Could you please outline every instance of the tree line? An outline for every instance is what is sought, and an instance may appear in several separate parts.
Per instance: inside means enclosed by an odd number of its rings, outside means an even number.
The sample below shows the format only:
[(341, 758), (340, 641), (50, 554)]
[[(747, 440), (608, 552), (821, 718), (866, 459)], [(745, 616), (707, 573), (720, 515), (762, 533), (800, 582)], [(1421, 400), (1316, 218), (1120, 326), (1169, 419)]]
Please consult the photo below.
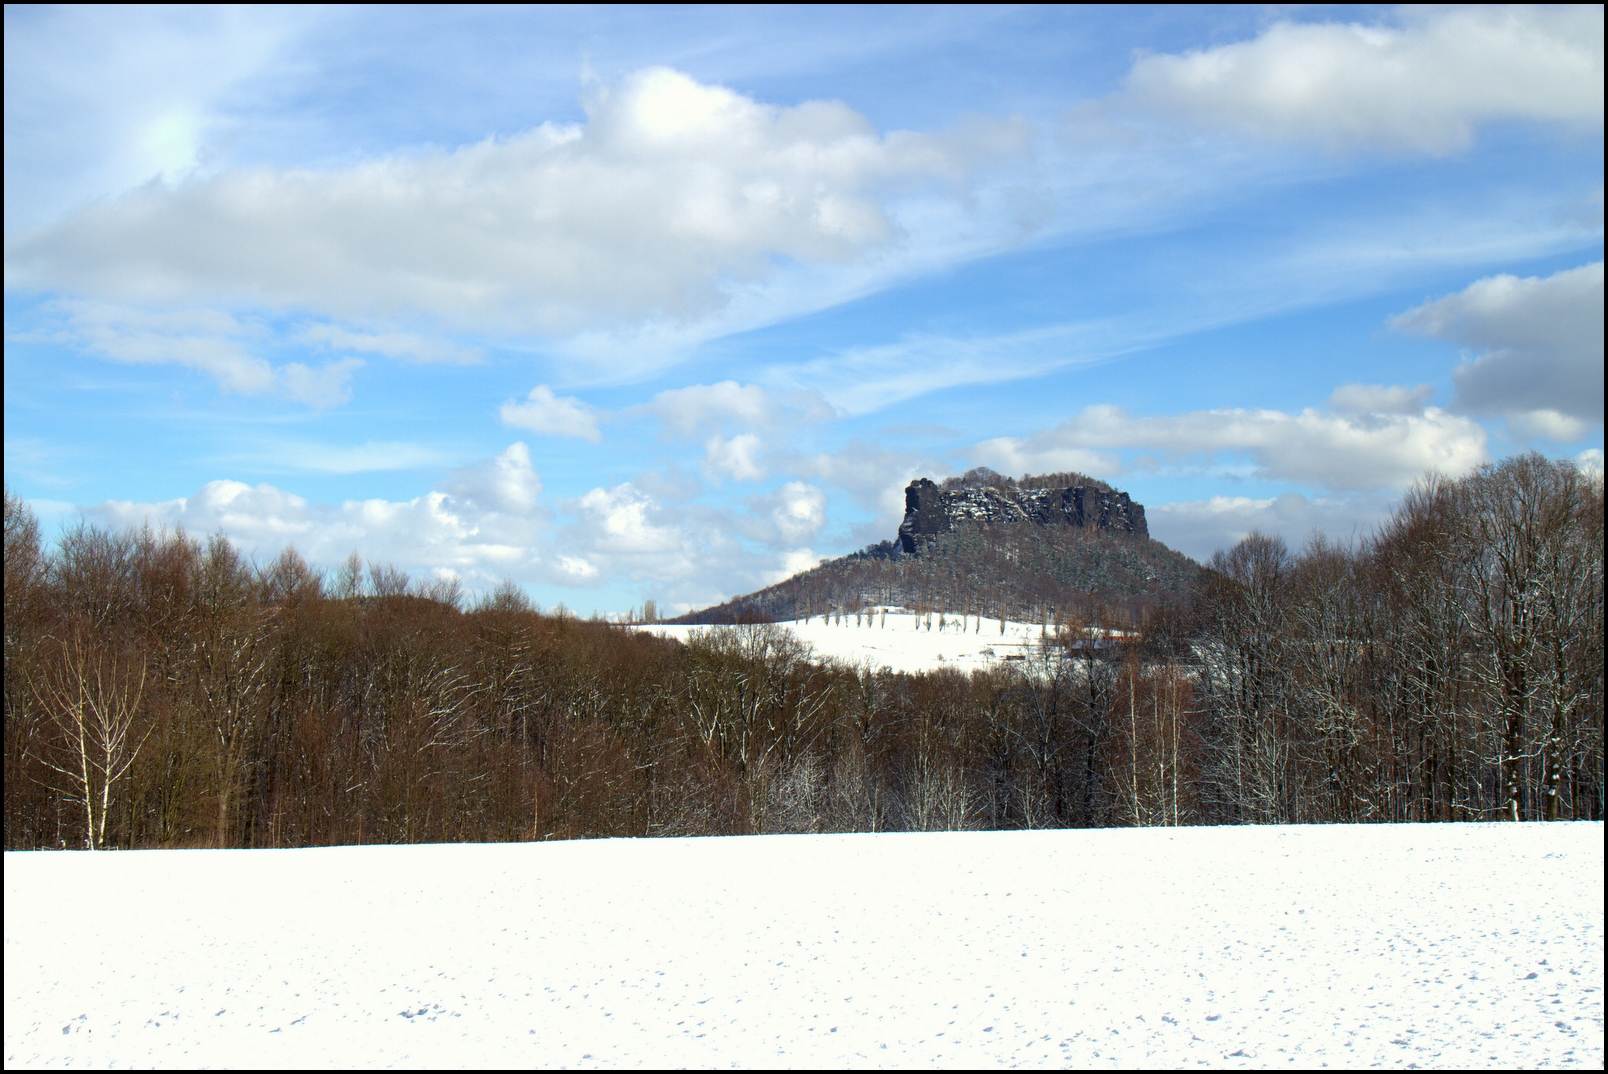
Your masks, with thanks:
[(539, 612), (512, 583), (471, 604), (452, 585), (417, 586), (399, 571), (352, 562), (325, 578), (289, 549), (265, 566), (246, 561), (224, 538), (79, 526), (47, 549), (25, 504), (5, 496), (5, 847), (277, 846), (627, 836), (1226, 823), (1592, 818), (1603, 817), (1602, 481), (1532, 454), (1454, 481), (1426, 480), (1373, 536), (1345, 548), (1319, 539), (1297, 552), (1259, 534), (1216, 556), (1182, 599), (1150, 608), (1139, 631), (1111, 634), (1127, 613), (1097, 604), (1059, 615), (1034, 653), (969, 676), (948, 669), (913, 675), (817, 660), (785, 629), (763, 623), (711, 628), (683, 644), (614, 624)]

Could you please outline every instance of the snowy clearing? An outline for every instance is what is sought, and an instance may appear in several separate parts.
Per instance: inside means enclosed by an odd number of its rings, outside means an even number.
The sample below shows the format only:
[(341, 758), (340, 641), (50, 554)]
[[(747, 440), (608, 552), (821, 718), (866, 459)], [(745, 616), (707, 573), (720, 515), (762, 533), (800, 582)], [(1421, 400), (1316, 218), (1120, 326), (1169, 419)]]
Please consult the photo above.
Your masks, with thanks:
[(484, 1066), (1390, 1066), (1603, 1066), (1603, 828), (1602, 824), (1224, 828), (804, 836), (275, 850), (5, 854), (5, 1066), (479, 1067)]
[[(1023, 657), (1039, 644), (1044, 624), (1007, 620), (1002, 633), (999, 619), (978, 618), (946, 616), (942, 628), (936, 613), (930, 617), (931, 629), (924, 626), (930, 619), (900, 610), (875, 609), (857, 625), (852, 613), (841, 622), (826, 622), (822, 616), (776, 624), (810, 646), (816, 657), (835, 660), (851, 665), (868, 665), (873, 671), (885, 667), (897, 672), (915, 673), (945, 667), (967, 672), (984, 669), (1014, 657)], [(691, 633), (712, 629), (706, 626), (666, 625), (643, 625), (636, 628), (685, 641)]]

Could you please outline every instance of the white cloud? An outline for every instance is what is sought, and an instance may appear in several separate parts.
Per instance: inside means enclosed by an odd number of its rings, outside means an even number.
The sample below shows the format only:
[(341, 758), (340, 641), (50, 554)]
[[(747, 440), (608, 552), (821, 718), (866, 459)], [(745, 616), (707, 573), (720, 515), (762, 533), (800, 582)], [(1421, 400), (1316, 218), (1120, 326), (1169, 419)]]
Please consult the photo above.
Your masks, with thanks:
[(384, 357), (422, 362), (440, 362), (467, 364), (482, 361), (479, 352), (445, 340), (428, 338), (410, 333), (394, 331), (370, 332), (356, 332), (335, 325), (321, 324), (307, 327), (298, 334), (297, 340), (333, 349), (380, 355)]
[(334, 568), (354, 549), (369, 563), (388, 563), (418, 575), (440, 577), (450, 571), (471, 591), (488, 591), (508, 575), (525, 584), (593, 589), (642, 585), (668, 606), (704, 606), (764, 585), (812, 554), (800, 546), (820, 532), (826, 523), (826, 494), (805, 482), (790, 482), (734, 511), (695, 503), (667, 504), (632, 482), (592, 490), (553, 509), (542, 500), (542, 482), (526, 445), (518, 441), (493, 458), (455, 471), (430, 492), (408, 500), (365, 499), (324, 505), (275, 486), (216, 479), (194, 495), (157, 503), (110, 501), (83, 510), (86, 516), (120, 526), (148, 522), (198, 533), (221, 532), (245, 552), (263, 561), (291, 543), (314, 564)]
[(1330, 409), (1343, 413), (1371, 413), (1414, 414), (1423, 410), (1434, 394), (1432, 385), (1423, 384), (1410, 388), (1398, 385), (1375, 385), (1352, 383), (1335, 388), (1329, 400)]
[(305, 498), (264, 483), (254, 487), (232, 480), (210, 481), (194, 496), (154, 503), (108, 501), (84, 513), (116, 525), (136, 525), (145, 521), (198, 533), (222, 532), (249, 554), (269, 558), (287, 544), (294, 544), (310, 561), (332, 567), (356, 549), (369, 562), (387, 562), (411, 571), (454, 571), (473, 587), (490, 589), (506, 572), (530, 579), (560, 568), (546, 559), (541, 543), (549, 531), (549, 513), (539, 502), (541, 484), (524, 443), (515, 443), (491, 461), (456, 472), (441, 488), (407, 501), (349, 500), (337, 505), (313, 504)]
[(1541, 278), (1503, 274), (1478, 280), (1463, 291), (1427, 302), (1392, 319), (1392, 325), (1401, 330), (1442, 339), (1482, 353), (1454, 371), (1458, 407), (1474, 414), (1511, 416), (1537, 430), (1567, 431), (1562, 419), (1602, 423), (1604, 399), (1604, 269), (1601, 261)]
[(331, 362), (313, 369), (302, 363), (287, 363), (278, 370), (279, 393), (293, 400), (302, 402), (317, 410), (345, 403), (351, 398), (350, 380), (353, 373), (365, 364), (361, 359), (347, 358)]
[(55, 341), (71, 344), (110, 360), (126, 364), (178, 365), (210, 376), (223, 391), (246, 395), (279, 395), (321, 409), (349, 401), (351, 376), (365, 364), (358, 358), (339, 359), (315, 368), (298, 362), (276, 367), (253, 351), (269, 344), (270, 331), (260, 324), (225, 312), (205, 309), (149, 310), (132, 306), (68, 299), (55, 305), (65, 317), (61, 328), (49, 336)]
[(744, 512), (693, 504), (672, 505), (652, 497), (633, 481), (609, 488), (596, 488), (565, 505), (575, 521), (555, 530), (551, 544), (562, 554), (583, 559), (597, 569), (594, 584), (618, 583), (625, 580), (648, 584), (668, 604), (684, 607), (708, 605), (767, 584), (781, 576), (777, 572), (801, 561), (800, 545), (821, 531), (826, 522), (826, 494), (804, 482), (790, 482), (767, 494), (749, 498)]
[(1430, 468), (1455, 477), (1486, 460), (1485, 431), (1472, 420), (1431, 407), (1418, 414), (1337, 414), (1308, 408), (1295, 415), (1273, 410), (1229, 409), (1193, 412), (1169, 417), (1132, 417), (1114, 406), (1089, 406), (1076, 418), (1025, 439), (1003, 438), (978, 443), (968, 454), (977, 461), (1013, 472), (1074, 468), (1100, 475), (1113, 473), (1116, 460), (1107, 453), (1119, 448), (1181, 456), (1204, 455), (1210, 460), (1226, 453), (1242, 453), (1254, 460), (1256, 477), (1355, 490), (1405, 487)]
[(10, 236), (29, 230), (62, 211), (91, 198), (117, 193), (152, 179), (176, 181), (207, 167), (209, 145), (228, 135), (229, 123), (217, 107), (233, 90), (269, 69), (306, 25), (329, 18), (329, 11), (273, 5), (204, 6), (200, 5), (8, 6), (5, 11), (4, 113), (5, 233)]
[(1114, 478), (1123, 471), (1122, 460), (1114, 453), (1058, 442), (1054, 436), (1042, 433), (1026, 439), (1010, 437), (992, 439), (975, 445), (967, 455), (971, 459), (1006, 474), (1021, 474), (1072, 471), (1103, 478)]
[(737, 427), (752, 428), (766, 424), (780, 409), (780, 404), (758, 385), (742, 385), (732, 379), (714, 384), (692, 386), (660, 392), (642, 410), (658, 418), (667, 434), (689, 439), (696, 437), (704, 430)]
[(575, 397), (558, 397), (547, 385), (539, 385), (531, 390), (526, 401), (522, 403), (507, 401), (500, 408), (501, 420), (505, 425), (527, 429), (543, 435), (583, 439), (595, 443), (601, 440), (597, 410)]
[(761, 479), (765, 474), (765, 468), (757, 459), (761, 446), (760, 438), (752, 434), (743, 434), (728, 439), (716, 436), (706, 441), (702, 468), (705, 475), (713, 479), (728, 477), (738, 481), (751, 481)]
[(781, 486), (769, 494), (749, 501), (754, 517), (764, 523), (758, 536), (768, 544), (796, 546), (817, 536), (826, 524), (827, 497), (821, 489), (801, 481), (792, 481)]
[(594, 489), (566, 505), (576, 520), (556, 533), (554, 546), (595, 566), (595, 584), (628, 580), (648, 584), (664, 600), (675, 606), (707, 605), (756, 587), (778, 561), (775, 552), (751, 552), (738, 538), (750, 520), (695, 505), (668, 505), (655, 499), (630, 481), (614, 487)]
[(791, 550), (784, 555), (781, 566), (764, 577), (763, 582), (765, 586), (773, 585), (818, 566), (825, 558), (807, 547)]
[(351, 474), (415, 469), (439, 464), (442, 460), (441, 452), (417, 443), (368, 441), (361, 445), (351, 446), (304, 443), (280, 445), (272, 451), (273, 462), (304, 470), (337, 474)]
[(884, 448), (874, 442), (851, 439), (839, 450), (796, 459), (789, 468), (846, 491), (861, 509), (875, 512), (875, 517), (864, 525), (855, 528), (856, 540), (885, 540), (892, 536), (905, 510), (904, 491), (909, 481), (918, 476), (941, 477), (951, 473), (952, 467), (943, 461), (912, 452)]
[(457, 499), (476, 506), (481, 510), (529, 516), (536, 510), (542, 487), (540, 477), (534, 467), (528, 447), (524, 442), (515, 442), (487, 464), (462, 469), (453, 474), (445, 487)]
[(607, 547), (614, 555), (627, 557), (681, 555), (684, 551), (684, 538), (677, 527), (658, 521), (660, 505), (627, 482), (611, 489), (595, 488), (578, 499), (574, 505), (576, 512), (601, 540), (593, 543)]
[(1284, 537), (1292, 547), (1299, 547), (1316, 531), (1342, 542), (1354, 536), (1364, 536), (1388, 516), (1394, 504), (1384, 496), (1356, 496), (1336, 498), (1310, 498), (1294, 492), (1271, 498), (1214, 496), (1207, 500), (1146, 505), (1147, 522), (1153, 538), (1204, 563), (1214, 551), (1230, 548), (1253, 530)]
[(1524, 439), (1543, 438), (1565, 443), (1577, 442), (1587, 433), (1587, 423), (1549, 408), (1516, 412), (1509, 420), (1510, 429)]
[(1603, 120), (1603, 14), (1600, 4), (1556, 7), (1474, 7), (1400, 12), (1400, 26), (1279, 21), (1255, 39), (1177, 55), (1150, 55), (1137, 60), (1127, 78), (1126, 99), (1206, 126), (1228, 128), (1276, 140), (1315, 141), (1334, 148), (1375, 147), (1445, 154), (1470, 145), (1477, 124), (1505, 120), (1560, 122), (1582, 129), (1600, 128)]
[(845, 348), (837, 353), (786, 366), (773, 367), (765, 376), (773, 383), (817, 393), (828, 405), (850, 415), (871, 413), (901, 401), (942, 389), (973, 384), (993, 384), (1009, 379), (1040, 374), (1053, 369), (1100, 360), (1147, 345), (1161, 335), (1152, 327), (1137, 330), (1113, 321), (1055, 325), (993, 336), (965, 338), (912, 333), (893, 343)]
[(67, 290), (144, 303), (254, 303), (342, 318), (390, 315), (404, 309), (485, 330), (565, 334), (596, 326), (695, 319), (721, 309), (731, 291), (772, 278), (779, 263), (844, 264), (900, 238), (883, 201), (903, 186), (964, 182), (977, 162), (1020, 148), (1025, 136), (1018, 124), (975, 122), (943, 135), (878, 131), (842, 102), (817, 101), (777, 108), (665, 68), (650, 68), (593, 93), (584, 125), (542, 127), (446, 152), (380, 159), (336, 171), (256, 169), (190, 179), (172, 188), (152, 184), (88, 208), (7, 245), (7, 285)]
[(574, 584), (584, 585), (596, 582), (599, 576), (599, 571), (593, 564), (584, 558), (575, 556), (563, 555), (558, 557), (559, 572)]
[(1581, 471), (1590, 475), (1594, 475), (1600, 480), (1604, 472), (1604, 451), (1599, 448), (1591, 448), (1581, 452), (1576, 456), (1574, 461)]

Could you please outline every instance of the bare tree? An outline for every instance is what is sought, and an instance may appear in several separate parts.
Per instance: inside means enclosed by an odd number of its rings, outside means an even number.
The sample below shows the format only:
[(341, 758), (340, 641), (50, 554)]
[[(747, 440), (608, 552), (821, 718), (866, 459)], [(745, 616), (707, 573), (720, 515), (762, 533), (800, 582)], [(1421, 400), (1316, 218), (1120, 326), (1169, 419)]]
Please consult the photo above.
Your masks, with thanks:
[(112, 812), (115, 789), (128, 773), (150, 733), (149, 727), (137, 735), (135, 728), (145, 691), (146, 675), (143, 663), (108, 652), (103, 643), (80, 628), (58, 642), (56, 657), (31, 685), (34, 697), (47, 719), (64, 735), (65, 748), (42, 758), (44, 764), (66, 780), (65, 794), (84, 809), (85, 849), (96, 850), (105, 847), (108, 816)]

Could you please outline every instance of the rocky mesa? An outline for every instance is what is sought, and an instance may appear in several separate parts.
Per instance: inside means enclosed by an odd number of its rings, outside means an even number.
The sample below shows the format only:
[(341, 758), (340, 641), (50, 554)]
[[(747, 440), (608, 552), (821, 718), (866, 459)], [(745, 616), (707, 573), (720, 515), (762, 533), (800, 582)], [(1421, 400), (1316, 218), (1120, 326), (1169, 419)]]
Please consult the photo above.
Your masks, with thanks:
[(1087, 483), (1059, 487), (1023, 487), (1017, 483), (980, 484), (997, 473), (974, 471), (957, 485), (940, 485), (925, 477), (909, 483), (905, 491), (906, 511), (897, 535), (902, 553), (913, 556), (934, 537), (955, 530), (960, 523), (991, 524), (1031, 523), (1047, 526), (1066, 526), (1112, 532), (1145, 539), (1149, 536), (1143, 506), (1131, 500), (1127, 493)]
[(763, 589), (669, 621), (684, 623), (721, 623), (795, 619), (828, 611), (880, 605), (979, 611), (1033, 621), (1046, 614), (1093, 615), (1099, 608), (1118, 609), (1132, 619), (1158, 601), (1173, 599), (1191, 584), (1199, 565), (1150, 538), (1143, 506), (1124, 493), (1084, 474), (1063, 473), (1013, 478), (980, 468), (939, 483), (925, 477), (911, 482), (905, 490), (906, 509), (896, 537), (828, 562)]

